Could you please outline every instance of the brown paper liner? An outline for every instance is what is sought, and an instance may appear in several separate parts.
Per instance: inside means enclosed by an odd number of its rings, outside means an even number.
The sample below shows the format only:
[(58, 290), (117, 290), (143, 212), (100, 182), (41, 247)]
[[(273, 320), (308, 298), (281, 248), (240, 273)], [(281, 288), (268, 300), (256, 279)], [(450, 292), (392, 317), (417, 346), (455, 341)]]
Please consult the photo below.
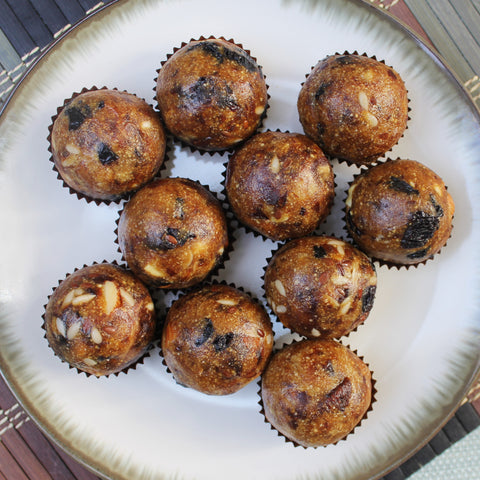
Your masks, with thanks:
[[(253, 134), (233, 146), (225, 149), (213, 150), (203, 149), (187, 142), (171, 134), (166, 126), (164, 121), (163, 123), (166, 131), (170, 133), (181, 146), (188, 149), (193, 153), (197, 152), (201, 155), (209, 154), (211, 156), (218, 154), (222, 155), (232, 153), (243, 144), (257, 132), (261, 130), (264, 122), (267, 116), (267, 112), (270, 107), (269, 103), (270, 95), (268, 92), (269, 88), (268, 82), (266, 83), (267, 93), (267, 101), (265, 109)], [(156, 85), (161, 67), (172, 57), (176, 52), (191, 42), (215, 39), (223, 40), (235, 45), (245, 51), (257, 64), (265, 80), (267, 78), (263, 71), (262, 66), (258, 63), (257, 58), (252, 55), (250, 50), (245, 48), (242, 44), (237, 42), (232, 38), (228, 39), (222, 36), (217, 37), (213, 35), (206, 37), (202, 35), (198, 38), (192, 38), (187, 42), (182, 42), (180, 45), (173, 48), (172, 52), (167, 54), (165, 59), (160, 62), (160, 64), (162, 66), (156, 70), (157, 75), (154, 79), (155, 86), (152, 88), (155, 93), (154, 99), (157, 103), (155, 108), (160, 112), (156, 95)]]
[[(443, 249), (447, 246), (448, 239), (439, 250), (425, 259), (415, 263), (406, 264), (402, 263), (397, 263), (379, 258), (370, 253), (364, 252), (367, 255), (372, 259), (372, 262), (380, 267), (386, 267), (390, 270), (393, 269), (400, 270), (404, 268), (407, 270), (411, 268), (416, 268), (421, 265), (425, 265), (430, 261), (434, 260), (436, 256), (440, 255)], [(400, 160), (400, 158), (393, 159), (388, 157), (374, 164), (362, 167), (358, 173), (354, 174), (353, 179), (348, 183), (348, 187), (346, 191), (346, 198), (348, 198), (348, 192), (352, 185), (358, 177), (364, 174), (374, 167), (395, 160)], [(346, 204), (344, 204), (342, 222), (343, 220), (343, 229), (348, 240), (349, 241), (360, 250), (363, 251), (362, 247), (356, 242), (351, 234), (347, 224), (347, 209)], [(454, 224), (453, 223), (453, 216), (452, 221), (452, 231), (450, 234), (449, 239), (452, 236)]]
[[(79, 92), (74, 92), (71, 97), (64, 100), (62, 105), (58, 107), (56, 113), (51, 118), (51, 122), (48, 128), (48, 132), (47, 140), (49, 145), (48, 150), (50, 153), (50, 160), (52, 164), (52, 169), (57, 175), (57, 179), (62, 182), (63, 187), (67, 189), (71, 195), (75, 195), (80, 200), (84, 200), (88, 203), (92, 202), (98, 205), (104, 204), (108, 205), (113, 203), (118, 204), (123, 200), (129, 198), (135, 191), (126, 192), (114, 199), (101, 199), (92, 197), (78, 191), (71, 187), (65, 182), (57, 168), (53, 159), (52, 138), (52, 134), (53, 126), (60, 113), (64, 110), (68, 103), (80, 95), (87, 92), (102, 90), (109, 90), (120, 91), (119, 89), (113, 88), (93, 86), (89, 88), (85, 87)], [(171, 149), (167, 136), (164, 158), (158, 170), (152, 179), (157, 178), (165, 168), (165, 164)], [(166, 134), (168, 132), (163, 125), (163, 121), (161, 122)], [(123, 89), (122, 92), (134, 95)], [(149, 106), (153, 108), (153, 104)], [(141, 99), (145, 101), (142, 97)]]
[[(364, 166), (372, 166), (379, 162), (383, 158), (392, 152), (393, 148), (399, 143), (400, 139), (404, 137), (406, 131), (409, 127), (410, 116), (408, 116), (406, 126), (404, 131), (397, 141), (390, 149), (379, 155), (377, 159), (369, 162), (362, 166), (360, 163), (356, 163), (350, 160), (329, 155), (324, 151), (325, 155), (332, 161), (335, 160), (340, 163), (344, 163), (350, 166), (354, 166), (360, 168)], [(385, 60), (378, 60), (376, 55), (369, 55), (365, 52), (361, 54), (356, 50), (352, 52), (346, 50), (342, 53), (336, 52), (332, 55), (325, 57), (320, 61), (324, 60), (330, 56), (337, 55), (357, 55), (376, 60), (383, 64), (393, 68), (392, 66), (386, 64)], [(311, 72), (315, 67), (317, 65), (312, 65), (309, 73), (305, 74), (305, 77), (308, 78)], [(410, 103), (410, 99), (407, 95), (408, 107), (408, 112), (412, 111), (411, 110)], [(303, 86), (305, 82), (301, 82), (301, 87)], [(408, 89), (407, 94), (408, 96)]]
[[(198, 282), (199, 285), (210, 281), (214, 277), (218, 275), (221, 270), (225, 268), (225, 264), (228, 260), (233, 249), (233, 244), (235, 240), (233, 234), (234, 226), (232, 223), (232, 219), (227, 214), (227, 204), (219, 198), (219, 195), (211, 190), (208, 185), (205, 185), (195, 180), (195, 182), (206, 190), (217, 199), (225, 214), (227, 227), (228, 243), (221, 257), (217, 263), (203, 279)], [(118, 216), (115, 221), (115, 225), (114, 233), (115, 237), (114, 242), (117, 246), (117, 252), (121, 254), (122, 261), (127, 265), (127, 262), (120, 248), (118, 237), (118, 227), (121, 216), (127, 203), (126, 201), (118, 212)], [(153, 291), (160, 290), (164, 291), (179, 292), (184, 291), (189, 289), (178, 287), (159, 287), (148, 285), (146, 286)], [(170, 178), (182, 178), (180, 177), (167, 177)], [(193, 285), (194, 288), (197, 285)]]
[[(60, 284), (72, 274), (90, 265), (84, 264), (82, 267), (75, 267), (71, 273), (67, 273), (64, 278), (58, 280), (57, 286), (52, 287), (52, 293), (47, 298), (47, 302), (44, 306), (44, 311), (42, 315), (43, 322), (40, 329), (44, 330), (44, 337), (53, 354), (63, 363), (67, 365), (70, 369), (75, 370), (77, 374), (83, 374), (88, 377), (101, 378), (107, 378), (113, 375), (118, 376), (121, 374), (126, 374), (132, 370), (136, 370), (137, 366), (144, 364), (144, 360), (152, 355), (152, 351), (161, 334), (158, 330), (158, 320), (156, 323), (156, 330), (155, 335), (151, 342), (147, 347), (143, 354), (136, 360), (129, 364), (119, 371), (104, 375), (97, 375), (90, 373), (70, 364), (56, 353), (51, 347), (46, 335), (46, 317), (46, 308), (51, 297)], [(121, 268), (130, 273), (132, 273), (126, 265), (119, 263), (115, 260), (110, 262), (106, 260), (99, 262), (94, 261), (91, 265), (113, 265)], [(150, 289), (149, 291), (155, 306), (155, 315), (157, 318), (158, 307)]]
[[(377, 392), (376, 387), (376, 380), (374, 377), (373, 372), (368, 363), (365, 362), (364, 357), (358, 354), (357, 350), (352, 350), (349, 345), (337, 340), (333, 340), (349, 349), (353, 353), (369, 368), (371, 376), (371, 397), (370, 404), (365, 413), (358, 423), (354, 427), (351, 431), (347, 433), (344, 437), (337, 441), (328, 445), (314, 446), (305, 446), (300, 444), (279, 431), (266, 417), (262, 394), (262, 377), (257, 381), (258, 389), (257, 394), (259, 398), (258, 403), (260, 406), (260, 413), (263, 417), (264, 423), (270, 426), (270, 430), (277, 433), (277, 436), (283, 439), (286, 443), (291, 445), (296, 448), (311, 449), (325, 448), (330, 445), (336, 445), (347, 440), (350, 436), (354, 434), (357, 429), (361, 427), (361, 423), (366, 420), (369, 414), (373, 410), (376, 399), (375, 397)], [(305, 338), (300, 338), (293, 334), (290, 338), (286, 339), (279, 347), (274, 349), (273, 355), (284, 348), (285, 346), (305, 341)]]

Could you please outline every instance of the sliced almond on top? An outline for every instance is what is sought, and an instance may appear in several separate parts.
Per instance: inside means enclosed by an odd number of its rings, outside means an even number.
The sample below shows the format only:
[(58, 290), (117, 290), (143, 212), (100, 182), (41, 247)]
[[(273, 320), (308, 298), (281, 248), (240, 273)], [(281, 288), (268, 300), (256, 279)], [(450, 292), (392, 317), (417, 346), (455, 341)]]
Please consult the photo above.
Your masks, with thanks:
[(135, 300), (133, 296), (126, 290), (122, 287), (119, 289), (121, 297), (123, 301), (123, 302), (130, 306), (134, 306), (135, 304)]
[(77, 296), (73, 298), (71, 304), (75, 306), (81, 305), (89, 302), (96, 297), (96, 295), (91, 293), (85, 293), (87, 294), (82, 294)]
[(113, 311), (117, 304), (119, 294), (118, 289), (114, 282), (110, 281), (106, 281), (102, 286), (103, 294), (105, 301), (105, 313), (108, 315)]

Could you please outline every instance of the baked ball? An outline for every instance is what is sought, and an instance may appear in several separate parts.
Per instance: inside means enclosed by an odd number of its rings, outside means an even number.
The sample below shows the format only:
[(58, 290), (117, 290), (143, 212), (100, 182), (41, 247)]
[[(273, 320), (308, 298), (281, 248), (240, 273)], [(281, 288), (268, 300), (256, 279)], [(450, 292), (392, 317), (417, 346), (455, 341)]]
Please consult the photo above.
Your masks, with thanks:
[(138, 279), (126, 270), (115, 265), (105, 263), (84, 267), (67, 276), (54, 291), (46, 307), (44, 327), (49, 345), (58, 357), (79, 370), (98, 376), (107, 375), (121, 371), (140, 358), (146, 351), (154, 337), (156, 323), (153, 302), (148, 290)]
[(398, 265), (416, 264), (432, 257), (445, 245), (452, 231), (452, 221), (455, 209), (454, 202), (441, 178), (429, 168), (416, 161), (399, 159), (388, 161), (370, 168), (354, 179), (349, 189), (346, 201), (346, 225), (349, 233), (356, 244), (369, 255), (379, 260)]
[(115, 200), (132, 191), (136, 190), (153, 178), (163, 163), (166, 144), (164, 131), (158, 114), (143, 100), (129, 93), (105, 89), (86, 91), (76, 96), (65, 105), (54, 121), (50, 138), (50, 147), (55, 167), (65, 183), (75, 191), (93, 199), (104, 200)]
[(162, 349), (166, 364), (174, 376), (177, 382), (209, 395), (224, 395), (234, 393), (259, 376), (264, 369), (273, 347), (273, 334), (269, 318), (265, 310), (247, 295), (233, 287), (222, 285), (210, 285), (182, 297), (173, 304), (168, 312), (162, 336)]
[(369, 258), (363, 253), (345, 241), (332, 237), (323, 237), (313, 236), (293, 240), (283, 246), (274, 254), (266, 269), (264, 280), (267, 302), (284, 326), (308, 338), (322, 337), (327, 338), (338, 338), (347, 334), (364, 322), (373, 306), (377, 282), (376, 271)]
[(271, 424), (275, 428), (287, 438), (304, 447), (317, 447), (335, 443), (345, 437), (358, 425), (371, 405), (372, 399), (372, 387), (371, 374), (367, 365), (354, 353), (348, 348), (333, 340), (315, 339), (317, 340), (304, 340), (287, 346), (273, 355), (262, 377), (261, 394), (266, 418)]
[(166, 178), (154, 180), (137, 192), (126, 204), (118, 222), (118, 244), (125, 260), (134, 273), (147, 284), (162, 288), (186, 288), (203, 280), (219, 262), (228, 244), (228, 237), (226, 219), (222, 207), (213, 194), (196, 182), (183, 178)]
[(228, 40), (210, 38), (204, 40), (192, 41), (175, 52), (163, 65), (158, 74), (156, 89), (156, 97), (159, 109), (166, 126), (172, 134), (188, 144), (200, 149), (213, 151), (227, 149), (238, 144), (253, 134), (259, 125), (267, 107), (267, 89), (261, 69), (253, 58), (243, 49)]
[(329, 214), (334, 196), (334, 176), (332, 167), (320, 148), (314, 142), (304, 135), (293, 133), (265, 132), (256, 134), (234, 153), (229, 160), (226, 173), (226, 189), (229, 201), (238, 219), (256, 231), (274, 240), (283, 240), (307, 235), (317, 228), (318, 224)]
[(300, 121), (306, 134), (321, 146), (326, 154), (359, 165), (364, 165), (372, 163), (395, 145), (403, 134), (408, 121), (408, 97), (404, 82), (400, 76), (394, 69), (375, 59), (353, 54), (329, 56), (319, 62), (308, 76), (300, 92), (297, 104)]

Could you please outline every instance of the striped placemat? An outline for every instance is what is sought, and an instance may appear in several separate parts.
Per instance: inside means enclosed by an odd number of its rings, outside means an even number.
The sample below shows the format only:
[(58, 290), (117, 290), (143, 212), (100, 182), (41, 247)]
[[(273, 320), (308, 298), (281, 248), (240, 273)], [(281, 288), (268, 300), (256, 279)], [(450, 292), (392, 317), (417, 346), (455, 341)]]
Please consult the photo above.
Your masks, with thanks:
[[(444, 58), (470, 93), (476, 105), (480, 107), (480, 0), (364, 0), (394, 15), (418, 34)], [(83, 0), (0, 0), (0, 108), (4, 103), (16, 84), (34, 60), (59, 36), (87, 14), (113, 1)], [(28, 416), (16, 400), (0, 375), (0, 480), (48, 479), (61, 480), (100, 480), (70, 457), (46, 437)], [(385, 476), (383, 480), (404, 480), (465, 436), (480, 426), (480, 382), (477, 382), (453, 417), (430, 442), (400, 467)]]

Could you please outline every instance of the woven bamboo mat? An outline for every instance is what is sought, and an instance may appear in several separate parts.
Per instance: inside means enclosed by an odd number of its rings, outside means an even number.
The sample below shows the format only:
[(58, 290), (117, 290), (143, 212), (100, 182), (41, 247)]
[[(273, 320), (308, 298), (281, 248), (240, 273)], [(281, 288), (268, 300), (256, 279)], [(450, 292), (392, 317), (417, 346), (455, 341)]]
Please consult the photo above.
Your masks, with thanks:
[[(418, 34), (430, 46), (437, 50), (455, 72), (470, 93), (476, 105), (480, 108), (480, 0), (370, 0), (371, 4), (394, 15)], [(16, 84), (34, 60), (59, 36), (87, 14), (109, 3), (95, 0), (0, 0), (0, 108), (7, 99)], [(0, 376), (0, 480), (46, 479), (63, 480), (94, 480), (98, 478), (70, 457), (44, 435), (20, 406)], [(408, 477), (476, 428), (480, 426), (480, 378), (466, 397), (463, 404), (439, 433), (423, 448), (400, 467), (385, 476), (383, 480), (401, 480)]]

